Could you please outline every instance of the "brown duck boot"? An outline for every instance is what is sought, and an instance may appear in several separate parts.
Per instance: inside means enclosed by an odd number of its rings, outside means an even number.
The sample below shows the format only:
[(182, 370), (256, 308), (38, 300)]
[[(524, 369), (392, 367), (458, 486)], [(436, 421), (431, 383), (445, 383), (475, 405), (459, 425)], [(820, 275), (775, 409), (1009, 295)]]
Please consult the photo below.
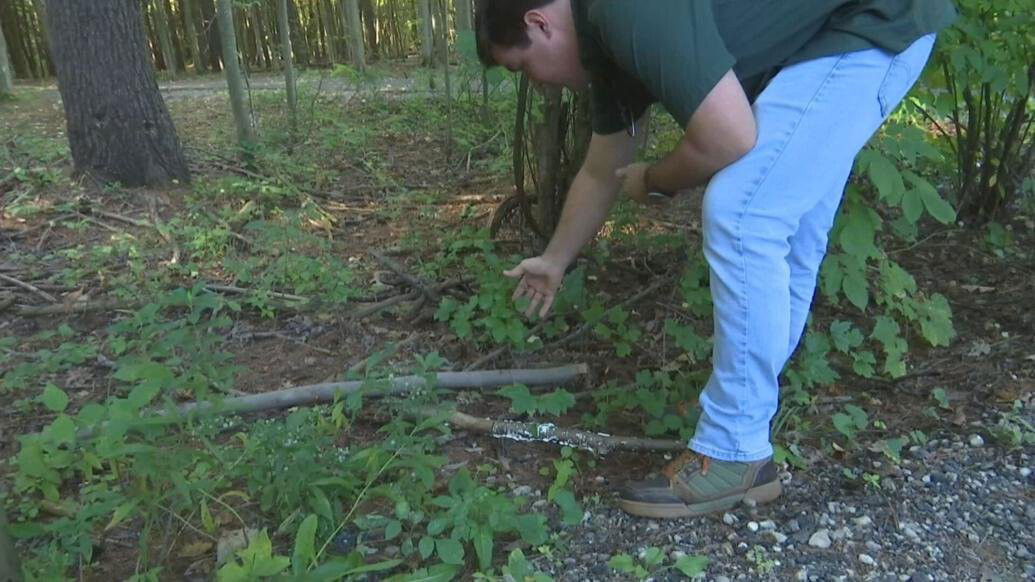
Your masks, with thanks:
[(628, 513), (651, 518), (672, 518), (694, 516), (726, 510), (746, 498), (762, 503), (776, 499), (782, 492), (782, 487), (777, 475), (777, 469), (771, 458), (750, 462), (735, 462), (718, 460), (690, 451), (686, 451), (662, 469), (662, 476), (642, 481), (630, 482), (619, 490), (619, 506)]

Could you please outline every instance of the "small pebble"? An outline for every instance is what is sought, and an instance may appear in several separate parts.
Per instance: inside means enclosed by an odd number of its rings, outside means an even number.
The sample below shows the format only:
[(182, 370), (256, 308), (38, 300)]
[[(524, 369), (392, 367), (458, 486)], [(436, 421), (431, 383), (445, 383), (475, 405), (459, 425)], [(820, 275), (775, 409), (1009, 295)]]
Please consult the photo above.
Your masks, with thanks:
[(980, 447), (984, 445), (984, 440), (979, 434), (975, 434), (970, 436), (969, 441), (970, 446), (975, 447)]
[(853, 519), (852, 521), (855, 526), (860, 527), (867, 527), (872, 525), (872, 519), (868, 516), (864, 515)]
[(828, 529), (820, 529), (811, 536), (808, 542), (810, 546), (816, 547), (822, 549), (828, 549), (832, 544), (832, 543)]
[(764, 531), (770, 531), (776, 529), (776, 525), (774, 521), (770, 520), (764, 520), (758, 524), (760, 528)]
[(723, 516), (722, 519), (725, 524), (731, 526), (735, 524), (739, 521), (737, 517), (727, 511)]
[(866, 554), (859, 554), (859, 561), (864, 564), (871, 567), (876, 565), (876, 560), (872, 557)]
[(759, 525), (757, 522), (751, 521), (747, 523), (747, 528), (752, 532), (757, 532), (759, 529)]
[(1031, 474), (1031, 469), (1027, 467), (1024, 467), (1019, 470), (1020, 475), (1024, 478), (1028, 478)]

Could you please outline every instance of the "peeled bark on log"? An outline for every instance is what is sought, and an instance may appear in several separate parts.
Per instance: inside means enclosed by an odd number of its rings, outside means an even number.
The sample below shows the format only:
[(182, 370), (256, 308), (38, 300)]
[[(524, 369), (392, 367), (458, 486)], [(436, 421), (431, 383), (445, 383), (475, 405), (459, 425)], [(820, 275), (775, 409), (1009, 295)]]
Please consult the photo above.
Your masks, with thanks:
[[(617, 449), (651, 451), (679, 451), (687, 449), (687, 443), (680, 441), (633, 437), (624, 437), (560, 427), (550, 423), (521, 422), (478, 418), (459, 412), (453, 412), (448, 421), (455, 426), (469, 430), (486, 433), (496, 437), (525, 442), (539, 442), (569, 446), (589, 451), (599, 455), (605, 455)], [(435, 414), (428, 410), (429, 415)]]

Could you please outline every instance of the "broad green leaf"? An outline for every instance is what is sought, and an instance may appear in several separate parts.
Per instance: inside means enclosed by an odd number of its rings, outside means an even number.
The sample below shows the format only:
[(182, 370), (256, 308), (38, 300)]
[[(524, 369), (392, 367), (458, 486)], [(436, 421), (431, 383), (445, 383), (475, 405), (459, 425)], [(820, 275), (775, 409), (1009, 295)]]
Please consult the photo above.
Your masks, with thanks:
[(479, 561), (479, 567), (483, 570), (487, 570), (492, 567), (493, 541), (493, 536), (491, 531), (482, 528), (477, 531), (472, 541)]
[(386, 540), (390, 540), (395, 538), (401, 533), (402, 529), (402, 525), (400, 521), (396, 520), (390, 520), (385, 529), (384, 538)]
[(693, 578), (698, 576), (706, 572), (709, 561), (709, 557), (694, 555), (684, 555), (679, 558), (674, 565), (675, 568), (688, 577)]
[(76, 427), (74, 422), (71, 417), (62, 413), (47, 427), (47, 434), (58, 444), (67, 444), (74, 443), (76, 439)]
[(461, 565), (464, 563), (464, 549), (462, 545), (459, 541), (449, 538), (435, 540), (438, 555), (446, 564)]
[(635, 568), (635, 564), (632, 556), (625, 553), (621, 553), (611, 557), (608, 563), (610, 567), (620, 572), (627, 573), (632, 572)]
[(861, 310), (865, 310), (869, 301), (869, 295), (868, 284), (862, 270), (846, 270), (842, 282), (842, 290), (851, 303)]
[(562, 522), (567, 525), (578, 525), (582, 520), (584, 513), (582, 508), (575, 498), (573, 493), (569, 490), (562, 490), (555, 496), (554, 500), (562, 511)]
[(297, 530), (294, 542), (293, 559), (296, 569), (309, 567), (315, 557), (315, 538), (318, 522), (318, 517), (314, 514), (309, 514), (302, 522)]
[(830, 327), (830, 335), (837, 350), (843, 353), (848, 353), (862, 344), (864, 340), (863, 333), (849, 321), (838, 320), (832, 323)]
[(853, 421), (849, 415), (842, 413), (835, 413), (831, 418), (834, 428), (849, 439), (854, 439), (857, 430)]
[(921, 320), (921, 331), (925, 339), (933, 346), (947, 346), (956, 335), (952, 320), (952, 311), (947, 299), (942, 294), (933, 294), (930, 299), (921, 303), (919, 307), (919, 313)]
[(427, 559), (431, 555), (434, 550), (435, 544), (433, 538), (427, 536), (423, 536), (420, 540), (418, 544), (418, 549), (420, 553), (422, 559)]
[(914, 174), (910, 174), (910, 180), (915, 188), (918, 192), (927, 211), (934, 219), (943, 224), (951, 224), (955, 222), (956, 218), (956, 211), (949, 202), (942, 198), (933, 185), (926, 180)]
[(893, 205), (897, 205), (905, 190), (902, 175), (890, 160), (884, 156), (875, 152), (869, 159), (868, 176), (877, 189), (881, 200)]
[(903, 193), (901, 206), (904, 216), (911, 224), (918, 221), (924, 210), (923, 201), (919, 192), (915, 189), (910, 189)]
[(70, 399), (65, 392), (55, 385), (48, 383), (39, 398), (40, 402), (49, 410), (53, 412), (63, 412), (66, 408)]
[(515, 525), (522, 539), (528, 543), (536, 545), (544, 543), (547, 538), (547, 532), (545, 524), (545, 517), (537, 515), (520, 515), (515, 521)]
[(664, 559), (665, 555), (662, 549), (657, 547), (649, 547), (644, 553), (642, 559), (643, 563), (649, 568), (657, 567)]

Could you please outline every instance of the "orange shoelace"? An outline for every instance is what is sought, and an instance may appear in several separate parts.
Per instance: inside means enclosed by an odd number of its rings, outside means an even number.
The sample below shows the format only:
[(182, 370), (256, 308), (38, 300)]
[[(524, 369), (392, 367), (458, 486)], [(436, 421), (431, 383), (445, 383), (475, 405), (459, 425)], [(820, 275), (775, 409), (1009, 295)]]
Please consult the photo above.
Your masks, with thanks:
[(706, 475), (710, 467), (710, 457), (688, 450), (682, 453), (665, 466), (660, 472), (670, 479), (674, 479), (675, 475), (685, 466), (696, 459), (701, 459), (701, 474)]

